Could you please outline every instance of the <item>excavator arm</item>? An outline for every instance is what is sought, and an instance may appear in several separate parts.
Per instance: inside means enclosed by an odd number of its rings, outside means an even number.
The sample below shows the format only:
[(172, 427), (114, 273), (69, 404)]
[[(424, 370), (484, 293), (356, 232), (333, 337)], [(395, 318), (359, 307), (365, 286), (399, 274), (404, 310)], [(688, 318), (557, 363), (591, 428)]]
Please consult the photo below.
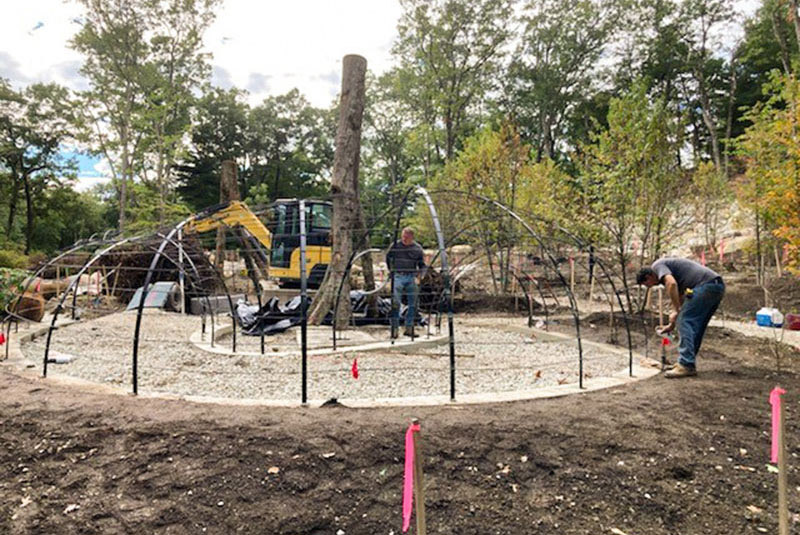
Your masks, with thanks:
[(217, 229), (223, 225), (231, 228), (242, 227), (267, 250), (271, 250), (272, 235), (255, 214), (241, 201), (231, 201), (228, 203), (212, 207), (201, 212), (194, 216), (184, 227), (185, 231), (201, 233)]

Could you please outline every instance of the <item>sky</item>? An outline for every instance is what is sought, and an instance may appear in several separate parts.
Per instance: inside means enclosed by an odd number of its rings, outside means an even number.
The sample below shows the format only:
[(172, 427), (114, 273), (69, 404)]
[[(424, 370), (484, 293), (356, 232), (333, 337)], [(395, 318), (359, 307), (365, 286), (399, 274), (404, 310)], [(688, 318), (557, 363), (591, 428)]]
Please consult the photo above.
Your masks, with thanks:
[[(234, 86), (248, 90), (250, 103), (257, 104), (267, 96), (283, 94), (296, 86), (314, 106), (329, 107), (340, 89), (342, 56), (356, 53), (365, 57), (372, 72), (383, 73), (391, 63), (390, 50), (401, 11), (398, 0), (223, 0), (215, 21), (205, 34), (206, 50), (212, 53), (212, 84), (225, 88)], [(79, 72), (83, 56), (69, 48), (69, 40), (79, 30), (82, 7), (73, 1), (55, 0), (0, 0), (3, 15), (0, 19), (0, 77), (8, 79), (18, 88), (34, 82), (56, 82), (76, 90), (86, 89), (86, 82)], [(82, 156), (78, 160), (80, 170), (78, 189), (87, 189), (104, 178), (105, 164), (98, 160)]]
[[(340, 89), (341, 60), (344, 55), (354, 53), (366, 57), (370, 71), (380, 74), (392, 64), (390, 51), (401, 9), (398, 0), (223, 0), (215, 21), (205, 34), (206, 50), (212, 54), (212, 84), (225, 88), (235, 86), (249, 91), (250, 104), (257, 104), (267, 96), (283, 94), (296, 86), (314, 106), (329, 107)], [(83, 57), (69, 48), (69, 40), (79, 29), (83, 8), (73, 0), (0, 0), (0, 77), (8, 79), (17, 89), (33, 82), (56, 82), (75, 90), (87, 89), (87, 83), (79, 72)], [(107, 164), (97, 159), (76, 155), (80, 168), (77, 188), (83, 190), (103, 180), (107, 173)], [(737, 11), (750, 15), (759, 4), (759, 0), (735, 0)]]

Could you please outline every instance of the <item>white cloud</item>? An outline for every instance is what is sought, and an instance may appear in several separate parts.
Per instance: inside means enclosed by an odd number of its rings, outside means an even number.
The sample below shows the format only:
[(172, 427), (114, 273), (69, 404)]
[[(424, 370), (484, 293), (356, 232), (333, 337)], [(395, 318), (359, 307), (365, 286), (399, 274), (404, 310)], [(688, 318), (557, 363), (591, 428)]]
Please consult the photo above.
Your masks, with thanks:
[[(218, 11), (216, 20), (206, 33), (206, 49), (213, 54), (214, 77), (212, 81), (222, 87), (236, 86), (250, 90), (252, 103), (257, 103), (267, 96), (281, 94), (296, 87), (316, 106), (329, 106), (338, 90), (342, 56), (353, 53), (365, 56), (370, 69), (379, 73), (387, 69), (391, 60), (389, 52), (401, 11), (398, 0), (310, 0), (278, 1), (226, 0)], [(78, 72), (83, 57), (69, 48), (68, 43), (80, 26), (76, 21), (84, 11), (78, 3), (59, 0), (34, 0), (26, 2), (3, 2), (3, 15), (0, 19), (0, 76), (10, 78), (17, 87), (35, 81), (56, 81), (77, 90), (87, 85)]]

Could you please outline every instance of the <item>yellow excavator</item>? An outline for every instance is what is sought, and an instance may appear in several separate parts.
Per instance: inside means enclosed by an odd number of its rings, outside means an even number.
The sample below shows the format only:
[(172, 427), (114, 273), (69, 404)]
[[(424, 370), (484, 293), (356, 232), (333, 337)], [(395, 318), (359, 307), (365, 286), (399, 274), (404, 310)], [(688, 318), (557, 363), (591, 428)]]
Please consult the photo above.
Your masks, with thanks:
[[(277, 279), (281, 286), (297, 286), (300, 282), (300, 228), (299, 213), (300, 201), (296, 199), (281, 199), (254, 212), (242, 201), (232, 201), (205, 209), (194, 216), (184, 227), (185, 232), (202, 233), (218, 229), (222, 226), (242, 229), (263, 248), (262, 259), (269, 269), (269, 276)], [(306, 244), (307, 274), (309, 287), (319, 287), (331, 258), (331, 239), (332, 205), (329, 201), (305, 200)], [(262, 217), (267, 221), (262, 223)]]

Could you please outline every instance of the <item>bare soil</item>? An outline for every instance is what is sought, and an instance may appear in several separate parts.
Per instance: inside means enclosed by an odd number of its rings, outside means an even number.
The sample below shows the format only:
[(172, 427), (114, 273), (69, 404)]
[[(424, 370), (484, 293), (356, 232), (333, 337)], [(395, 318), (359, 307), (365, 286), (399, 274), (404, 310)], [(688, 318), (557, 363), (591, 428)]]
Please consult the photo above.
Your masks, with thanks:
[[(672, 381), (659, 377), (621, 388), (553, 399), (488, 405), (390, 409), (232, 407), (101, 394), (0, 370), (0, 534), (161, 533), (400, 534), (404, 431), (411, 417), (420, 417), (429, 533), (468, 534), (603, 534), (614, 528), (628, 534), (711, 534), (776, 532), (777, 476), (766, 469), (769, 453), (769, 391), (778, 383), (786, 389), (788, 446), (792, 465), (800, 453), (799, 432), (800, 352), (783, 347), (782, 371), (776, 372), (773, 343), (710, 327), (700, 358), (699, 377)], [(790, 510), (800, 511), (800, 479), (794, 467), (789, 472)], [(607, 336), (599, 325), (594, 336)]]

